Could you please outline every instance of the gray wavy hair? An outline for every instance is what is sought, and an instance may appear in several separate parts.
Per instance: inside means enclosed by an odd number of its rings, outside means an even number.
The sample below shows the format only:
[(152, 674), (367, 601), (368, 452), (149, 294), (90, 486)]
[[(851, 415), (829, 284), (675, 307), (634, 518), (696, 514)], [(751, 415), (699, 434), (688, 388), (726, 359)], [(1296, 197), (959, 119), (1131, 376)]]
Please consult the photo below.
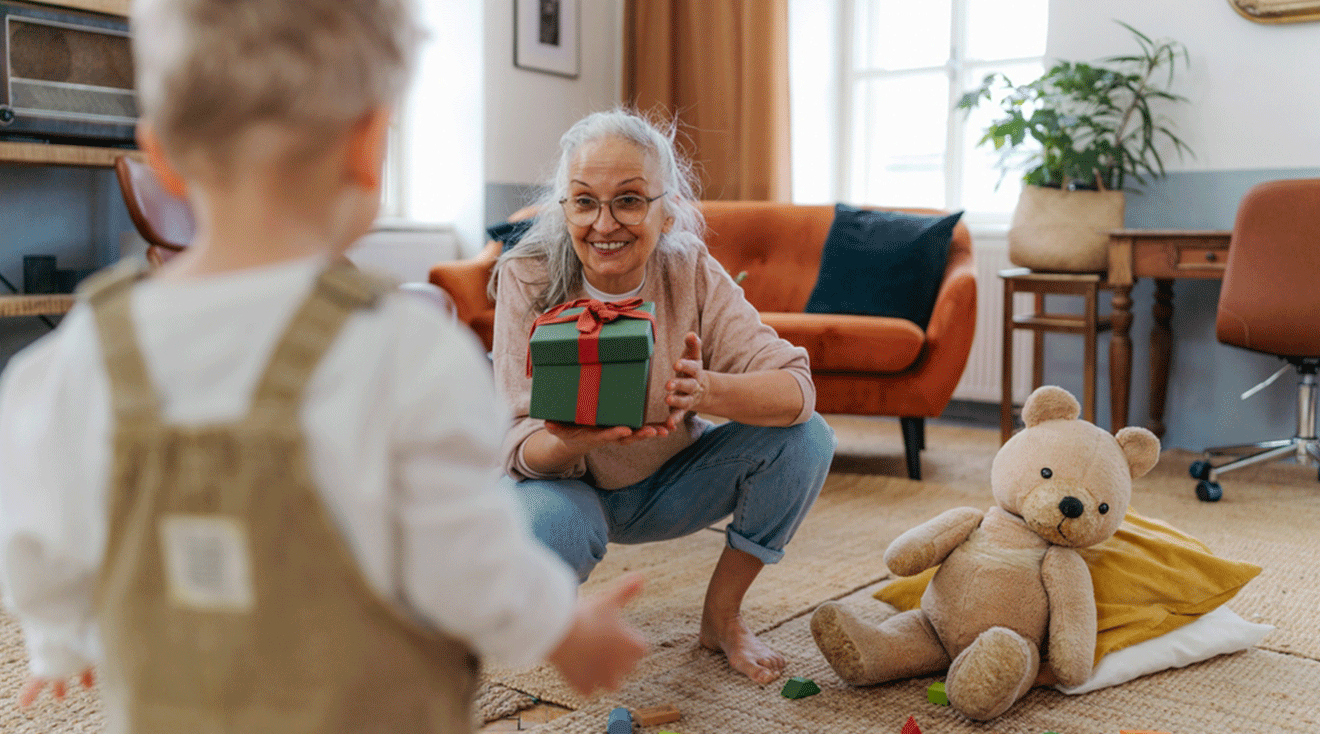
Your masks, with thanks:
[(531, 306), (538, 313), (566, 300), (581, 288), (583, 279), (581, 262), (576, 255), (560, 201), (569, 195), (570, 163), (581, 146), (606, 138), (617, 137), (631, 141), (644, 150), (655, 164), (666, 195), (661, 199), (666, 217), (673, 219), (669, 231), (661, 234), (656, 250), (680, 251), (701, 246), (705, 223), (698, 205), (698, 190), (691, 164), (677, 152), (675, 145), (676, 123), (659, 123), (636, 111), (618, 108), (590, 114), (573, 125), (560, 139), (560, 153), (555, 173), (534, 205), (538, 216), (515, 247), (502, 254), (495, 266), (488, 287), (489, 296), (495, 298), (498, 277), (506, 262), (516, 258), (541, 258), (545, 263), (548, 281)]

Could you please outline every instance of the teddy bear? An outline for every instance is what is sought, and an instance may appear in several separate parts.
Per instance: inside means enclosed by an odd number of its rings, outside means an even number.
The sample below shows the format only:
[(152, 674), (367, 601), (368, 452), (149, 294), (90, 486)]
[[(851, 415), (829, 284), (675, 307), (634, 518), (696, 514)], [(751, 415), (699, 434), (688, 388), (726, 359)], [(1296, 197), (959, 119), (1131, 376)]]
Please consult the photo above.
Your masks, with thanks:
[(1092, 675), (1096, 643), (1097, 615), (1092, 582), (1086, 563), (1076, 549), (1098, 544), (1112, 536), (1125, 518), (1134, 479), (1146, 474), (1159, 459), (1159, 439), (1145, 428), (1125, 427), (1115, 435), (1079, 418), (1080, 407), (1075, 397), (1061, 387), (1043, 386), (1032, 392), (1021, 411), (1025, 427), (1000, 447), (991, 467), (991, 488), (996, 505), (985, 511), (970, 507), (953, 508), (901, 534), (885, 551), (884, 562), (893, 573), (908, 577), (938, 565), (917, 609), (893, 614), (876, 626), (837, 602), (827, 602), (814, 610), (810, 625), (816, 644), (833, 670), (848, 684), (863, 686), (946, 671), (946, 693), (952, 707), (971, 720), (989, 720), (1002, 714), (1031, 689), (1043, 664), (1066, 686), (1080, 685)]

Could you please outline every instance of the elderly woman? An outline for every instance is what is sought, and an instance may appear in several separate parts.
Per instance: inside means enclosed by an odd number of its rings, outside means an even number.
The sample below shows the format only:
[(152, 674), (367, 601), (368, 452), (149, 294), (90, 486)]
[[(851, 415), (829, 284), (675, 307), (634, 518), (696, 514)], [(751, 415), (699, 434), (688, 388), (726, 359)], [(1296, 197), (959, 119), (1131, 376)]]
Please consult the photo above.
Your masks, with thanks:
[[(833, 455), (834, 433), (814, 411), (815, 394), (805, 351), (776, 336), (702, 242), (704, 222), (696, 203), (689, 171), (674, 149), (672, 136), (634, 113), (617, 110), (586, 116), (563, 135), (557, 171), (531, 228), (498, 262), (490, 285), (497, 302), (493, 351), (496, 374), (516, 417), (505, 442), (506, 467), (536, 535), (586, 579), (611, 542), (630, 544), (674, 539), (700, 530), (730, 515), (726, 544), (707, 587), (699, 638), (702, 646), (725, 653), (731, 666), (762, 684), (781, 675), (786, 660), (758, 639), (740, 619), (743, 597), (765, 563), (776, 563), (820, 491)], [(655, 347), (644, 427), (566, 425), (528, 417), (530, 384), (525, 370), (529, 329), (538, 314), (562, 302), (585, 297), (609, 301), (637, 297), (655, 303)], [(715, 426), (697, 413), (728, 419)]]

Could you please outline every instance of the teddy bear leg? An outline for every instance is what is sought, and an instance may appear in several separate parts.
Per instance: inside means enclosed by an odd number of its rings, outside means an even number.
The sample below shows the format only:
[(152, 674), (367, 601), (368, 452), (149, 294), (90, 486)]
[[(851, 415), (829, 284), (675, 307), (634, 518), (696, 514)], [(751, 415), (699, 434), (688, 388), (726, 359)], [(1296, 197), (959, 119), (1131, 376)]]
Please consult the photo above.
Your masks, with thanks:
[(921, 609), (912, 610), (892, 616), (877, 626), (867, 623), (838, 602), (828, 602), (818, 607), (811, 618), (811, 628), (815, 642), (831, 667), (844, 682), (857, 686), (870, 685), (945, 669), (951, 661)]
[(947, 673), (946, 689), (951, 705), (962, 714), (974, 720), (987, 720), (999, 716), (1030, 690), (1039, 669), (1040, 658), (1037, 646), (1017, 633), (1004, 627), (992, 627), (984, 632), (955, 658)]

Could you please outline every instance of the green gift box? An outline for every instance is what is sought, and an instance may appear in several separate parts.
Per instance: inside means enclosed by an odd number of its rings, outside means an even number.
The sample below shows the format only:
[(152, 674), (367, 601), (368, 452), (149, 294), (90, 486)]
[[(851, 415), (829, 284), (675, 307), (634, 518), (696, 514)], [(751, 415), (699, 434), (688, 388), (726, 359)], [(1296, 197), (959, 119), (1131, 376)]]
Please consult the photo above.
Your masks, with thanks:
[(617, 302), (605, 302), (583, 299), (558, 306), (537, 319), (529, 339), (529, 368), (532, 381), (529, 415), (534, 418), (584, 425), (642, 427), (645, 418), (651, 359), (654, 350), (653, 303), (635, 299)]

